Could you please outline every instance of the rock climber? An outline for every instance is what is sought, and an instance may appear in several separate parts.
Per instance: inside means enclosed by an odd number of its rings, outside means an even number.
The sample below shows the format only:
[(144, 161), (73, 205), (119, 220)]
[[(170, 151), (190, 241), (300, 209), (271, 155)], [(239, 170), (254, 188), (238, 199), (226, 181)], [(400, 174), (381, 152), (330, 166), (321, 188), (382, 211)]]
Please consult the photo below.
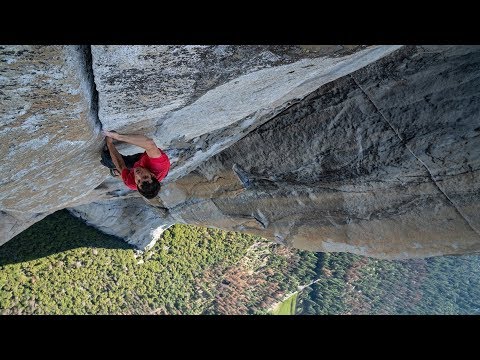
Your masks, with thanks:
[[(170, 162), (168, 157), (155, 143), (153, 139), (143, 135), (132, 135), (120, 134), (114, 131), (102, 131), (103, 135), (105, 136), (106, 144), (103, 149), (100, 162), (110, 169), (110, 174), (115, 177), (120, 176), (127, 187), (133, 190), (138, 190), (141, 195), (148, 199), (156, 197), (159, 192), (161, 187), (160, 182), (167, 175), (170, 168)], [(113, 142), (114, 140), (127, 143), (138, 146), (146, 150), (145, 152), (127, 156), (121, 155), (116, 148)]]

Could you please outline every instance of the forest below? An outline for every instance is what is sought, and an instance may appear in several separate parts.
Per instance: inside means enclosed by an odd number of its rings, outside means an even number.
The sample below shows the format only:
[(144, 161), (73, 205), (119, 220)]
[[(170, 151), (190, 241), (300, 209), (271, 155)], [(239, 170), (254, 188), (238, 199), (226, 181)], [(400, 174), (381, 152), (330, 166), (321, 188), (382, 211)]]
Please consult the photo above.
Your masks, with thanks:
[(297, 292), (295, 313), (300, 315), (327, 314), (480, 314), (480, 259), (477, 255), (435, 257), (424, 259), (393, 261), (380, 260), (344, 253), (318, 253), (288, 248), (250, 235), (185, 225), (176, 225), (165, 231), (153, 248), (143, 253), (114, 237), (103, 234), (62, 210), (51, 215), (27, 229), (0, 248), (0, 314), (270, 314), (275, 306)]

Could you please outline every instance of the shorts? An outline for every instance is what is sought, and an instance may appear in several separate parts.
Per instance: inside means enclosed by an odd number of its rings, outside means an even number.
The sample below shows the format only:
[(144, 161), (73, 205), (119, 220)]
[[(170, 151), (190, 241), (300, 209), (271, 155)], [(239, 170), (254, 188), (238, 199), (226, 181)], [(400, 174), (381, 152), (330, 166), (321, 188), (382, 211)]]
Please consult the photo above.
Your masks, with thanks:
[[(102, 151), (101, 156), (101, 161), (100, 159), (101, 164), (110, 169), (116, 169), (116, 168), (111, 158), (110, 152), (109, 151), (107, 147), (105, 146)], [(138, 161), (143, 153), (139, 153), (135, 154), (126, 156), (122, 155), (122, 157), (124, 161), (127, 168), (129, 169), (133, 168), (134, 163)]]

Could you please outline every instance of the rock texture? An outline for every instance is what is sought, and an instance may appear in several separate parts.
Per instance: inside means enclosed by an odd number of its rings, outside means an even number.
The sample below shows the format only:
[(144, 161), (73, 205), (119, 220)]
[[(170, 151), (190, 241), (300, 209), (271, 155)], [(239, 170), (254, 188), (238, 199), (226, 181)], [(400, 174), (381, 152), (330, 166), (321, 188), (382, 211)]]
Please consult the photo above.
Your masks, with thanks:
[[(216, 183), (215, 179), (236, 171), (243, 180), (245, 191), (229, 196), (226, 190), (221, 197), (213, 189), (211, 199), (200, 201), (192, 195), (177, 196), (183, 187), (176, 183), (168, 185), (161, 197), (177, 221), (250, 232), (299, 248), (324, 251), (345, 251), (382, 258), (407, 258), (479, 251), (479, 216), (473, 211), (479, 202), (479, 142), (479, 107), (477, 103), (480, 87), (479, 73), (464, 70), (478, 67), (480, 59), (479, 48), (453, 47), (409, 47), (401, 50), (371, 65), (322, 87), (303, 100), (196, 169), (198, 183)], [(183, 204), (197, 200), (186, 209)]]
[(139, 198), (131, 198), (128, 202), (108, 201), (93, 202), (89, 204), (78, 206), (69, 210), (72, 214), (82, 219), (106, 233), (123, 238), (129, 243), (141, 249), (147, 249), (154, 245), (155, 241), (162, 233), (166, 229), (174, 224), (174, 221), (163, 209), (159, 209), (154, 206), (146, 206), (145, 202)]
[[(184, 176), (210, 157), (231, 145), (251, 131), (324, 84), (358, 69), (397, 49), (399, 46), (371, 47), (343, 57), (308, 57), (300, 48), (267, 46), (107, 46), (92, 46), (94, 79), (99, 93), (99, 115), (104, 127), (118, 131), (145, 133), (152, 137), (161, 148), (170, 149), (172, 165), (167, 181), (173, 181)], [(126, 146), (121, 149), (126, 154), (138, 152), (138, 147)]]
[(0, 246), (35, 223), (41, 220), (49, 214), (48, 212), (44, 213), (13, 213), (5, 211), (0, 211)]
[(0, 206), (3, 210), (22, 212), (46, 212), (61, 209), (69, 202), (89, 191), (103, 180), (104, 176), (96, 172), (94, 149), (100, 140), (96, 104), (93, 100), (92, 78), (86, 67), (88, 62), (88, 48), (68, 46), (0, 46), (0, 100), (2, 105), (0, 109), (0, 151), (2, 155), (2, 161), (0, 165)]
[(2, 158), (0, 165), (0, 209), (3, 210), (0, 221), (2, 228), (0, 239), (0, 245), (25, 228), (52, 212), (67, 206), (102, 182), (105, 176), (97, 171), (95, 148), (99, 147), (100, 135), (92, 73), (88, 70), (90, 47), (70, 46), (0, 46), (0, 151)]
[[(66, 133), (50, 122), (57, 116), (70, 116), (76, 143), (63, 152), (43, 157), (55, 164), (60, 171), (38, 173), (42, 167), (33, 161), (12, 169), (23, 155), (21, 146), (2, 166), (10, 172), (0, 190), (3, 243), (18, 232), (23, 219), (26, 227), (58, 208), (70, 207), (71, 212), (109, 234), (117, 235), (140, 248), (149, 247), (165, 228), (179, 222), (254, 233), (286, 245), (317, 251), (344, 251), (382, 258), (405, 258), (478, 252), (480, 248), (479, 194), (480, 144), (480, 46), (295, 47), (253, 46), (91, 46), (91, 64), (89, 47), (1, 47), (0, 81), (6, 81), (14, 95), (22, 74), (34, 69), (51, 69), (48, 85), (41, 83), (54, 96), (71, 88), (82, 89), (78, 98), (59, 108), (45, 106), (43, 124), (50, 132), (35, 134), (34, 139), (50, 136), (44, 146), (54, 146)], [(96, 116), (97, 97), (91, 79), (98, 92), (98, 116), (104, 128), (149, 134), (170, 156), (173, 164), (159, 197), (150, 202), (125, 188), (121, 182), (107, 176), (106, 170), (98, 165), (99, 123)], [(20, 137), (27, 121), (15, 112), (19, 104), (37, 103), (35, 81), (29, 80), (24, 84), (31, 89), (9, 101), (3, 113), (0, 131)], [(58, 57), (58, 63), (40, 64), (36, 60), (51, 53)], [(30, 54), (18, 69), (9, 67), (9, 61), (23, 59), (23, 48)], [(14, 192), (15, 187), (27, 188), (35, 186), (40, 194)], [(123, 145), (123, 154), (138, 152), (138, 148)], [(65, 190), (65, 184), (74, 179), (76, 186)]]

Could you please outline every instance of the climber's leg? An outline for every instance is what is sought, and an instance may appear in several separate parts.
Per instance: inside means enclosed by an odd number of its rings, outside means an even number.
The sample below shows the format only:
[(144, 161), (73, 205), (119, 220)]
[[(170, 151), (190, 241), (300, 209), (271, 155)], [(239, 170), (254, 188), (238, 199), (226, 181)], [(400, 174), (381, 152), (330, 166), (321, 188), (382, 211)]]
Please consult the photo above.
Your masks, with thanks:
[[(120, 175), (113, 162), (111, 158), (111, 156), (107, 146), (105, 145), (103, 149), (102, 150), (101, 157), (101, 161), (100, 159), (101, 164), (110, 169), (112, 170), (110, 172), (113, 177)], [(138, 154), (128, 155), (126, 156), (122, 155), (122, 157), (124, 161), (127, 168), (131, 169), (136, 161), (138, 161), (142, 153), (136, 153)]]
[(115, 167), (115, 166), (111, 158), (110, 152), (109, 151), (106, 144), (102, 150), (101, 157), (101, 161), (100, 159), (101, 164), (110, 169), (114, 169)]
[(134, 163), (139, 160), (139, 159), (143, 153), (136, 153), (138, 154), (128, 155), (126, 156), (122, 155), (124, 161), (127, 168), (129, 169), (133, 168)]

